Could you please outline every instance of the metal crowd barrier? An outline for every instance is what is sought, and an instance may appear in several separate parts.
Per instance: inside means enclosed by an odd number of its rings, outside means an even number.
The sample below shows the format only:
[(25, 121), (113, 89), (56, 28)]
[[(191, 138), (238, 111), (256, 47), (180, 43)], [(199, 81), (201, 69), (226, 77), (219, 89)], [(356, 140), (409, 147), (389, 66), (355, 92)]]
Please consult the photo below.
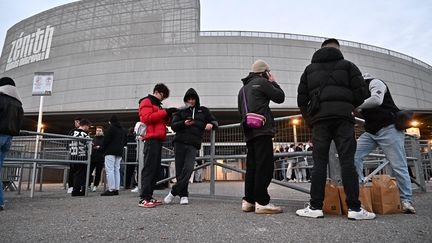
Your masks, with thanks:
[[(196, 158), (197, 161), (201, 160), (206, 162), (199, 166), (195, 167), (195, 171), (209, 166), (209, 175), (210, 187), (209, 192), (210, 196), (215, 196), (216, 170), (216, 165), (227, 170), (243, 174), (246, 172), (244, 171), (246, 155), (246, 145), (244, 141), (242, 129), (239, 123), (222, 126), (218, 129), (204, 135), (202, 147), (200, 151), (200, 156)], [(274, 139), (275, 146), (297, 143), (306, 143), (311, 140), (312, 134), (311, 130), (307, 127), (300, 115), (275, 118), (277, 133)], [(418, 139), (407, 135), (406, 150), (412, 151), (413, 155), (409, 154), (407, 158), (410, 166), (415, 168), (415, 178), (413, 178), (414, 183), (418, 185), (422, 191), (426, 191), (423, 161), (419, 153), (420, 149)], [(374, 160), (365, 160), (365, 168), (374, 169), (368, 176), (373, 176), (382, 170), (386, 166), (385, 157), (380, 150), (376, 150), (367, 157)], [(337, 156), (336, 146), (332, 145), (329, 155), (329, 160), (328, 177), (341, 181), (340, 167)], [(172, 142), (173, 136), (171, 133), (167, 138), (163, 145), (165, 151), (171, 152), (163, 154), (162, 163), (174, 163)], [(285, 159), (298, 156), (306, 157), (310, 157), (312, 153), (310, 150), (305, 152), (294, 152), (274, 153), (275, 158)], [(279, 185), (305, 193), (309, 193), (309, 190), (295, 184), (273, 179), (272, 182)], [(362, 119), (356, 119), (355, 132), (357, 139), (364, 131)], [(242, 168), (238, 168), (225, 164), (224, 161), (233, 160), (241, 160)], [(158, 182), (158, 184), (172, 180), (176, 176), (171, 176)], [(309, 169), (313, 163), (308, 161), (309, 165), (296, 168), (305, 168)], [(430, 149), (429, 152), (429, 160), (426, 160), (430, 163)]]
[[(27, 131), (22, 130), (19, 136), (13, 137), (11, 148), (6, 157), (4, 163), (5, 168), (16, 168), (19, 172), (15, 172), (15, 179), (18, 179), (18, 194), (20, 191), (24, 173), (24, 169), (30, 169), (29, 180), (31, 183), (31, 188), (30, 197), (34, 197), (34, 191), (36, 182), (37, 172), (39, 171), (41, 187), (42, 189), (43, 175), (43, 168), (48, 167), (67, 166), (71, 164), (85, 164), (88, 172), (90, 168), (90, 161), (92, 145), (92, 139), (88, 138), (81, 138), (70, 136), (56, 134)], [(85, 156), (71, 156), (71, 150), (79, 150), (87, 155)], [(89, 179), (89, 173), (86, 174), (86, 185), (88, 185)], [(87, 189), (85, 193), (87, 194)]]

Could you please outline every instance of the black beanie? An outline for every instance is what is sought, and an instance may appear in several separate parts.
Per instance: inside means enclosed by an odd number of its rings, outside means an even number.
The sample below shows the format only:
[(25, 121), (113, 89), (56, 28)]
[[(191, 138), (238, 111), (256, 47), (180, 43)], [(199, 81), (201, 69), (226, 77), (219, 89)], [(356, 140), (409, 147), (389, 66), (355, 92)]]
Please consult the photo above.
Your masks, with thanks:
[(9, 77), (4, 77), (0, 79), (0, 86), (9, 85), (15, 86), (15, 82)]
[(110, 121), (112, 124), (117, 123), (118, 123), (118, 119), (116, 115), (115, 114), (111, 116)]

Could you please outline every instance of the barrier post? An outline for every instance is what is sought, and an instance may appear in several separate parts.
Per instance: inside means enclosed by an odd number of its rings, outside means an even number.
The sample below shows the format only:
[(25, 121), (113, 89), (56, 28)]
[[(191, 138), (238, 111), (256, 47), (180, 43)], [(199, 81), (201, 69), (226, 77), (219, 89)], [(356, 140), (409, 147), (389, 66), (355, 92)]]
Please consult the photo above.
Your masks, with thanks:
[(210, 196), (214, 197), (215, 195), (215, 142), (216, 132), (214, 129), (211, 131), (211, 135), (210, 139), (211, 141), (210, 146), (210, 164), (211, 162), (210, 169)]

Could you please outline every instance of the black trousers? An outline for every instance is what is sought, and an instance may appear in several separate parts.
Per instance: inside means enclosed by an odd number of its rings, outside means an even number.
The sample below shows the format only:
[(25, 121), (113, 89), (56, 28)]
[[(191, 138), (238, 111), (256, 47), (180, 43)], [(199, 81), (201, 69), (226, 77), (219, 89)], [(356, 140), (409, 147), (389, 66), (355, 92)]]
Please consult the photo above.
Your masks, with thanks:
[[(91, 162), (90, 166), (90, 170), (89, 172), (90, 176), (89, 185), (90, 186), (93, 179), (93, 181), (94, 186), (99, 186), (100, 181), (101, 177), (102, 170), (104, 166), (104, 162)], [(95, 177), (93, 178), (92, 179), (91, 175), (94, 169), (95, 171)]]
[(67, 181), (68, 181), (67, 184), (68, 182), (68, 187), (73, 187), (73, 183), (74, 179), (73, 178), (74, 172), (74, 168), (73, 164), (70, 164), (70, 166)]
[(329, 160), (329, 151), (332, 140), (334, 140), (338, 154), (341, 167), (342, 180), (346, 196), (346, 201), (348, 208), (356, 211), (360, 209), (360, 201), (358, 200), (359, 192), (359, 188), (358, 177), (354, 163), (354, 156), (356, 149), (356, 143), (354, 131), (354, 126), (350, 121), (339, 119), (334, 119), (317, 122), (313, 127), (313, 142), (314, 148), (312, 153), (314, 162), (311, 181), (311, 189), (310, 193), (311, 197), (310, 203), (313, 208), (322, 209), (327, 175), (327, 167)]
[(140, 198), (143, 199), (150, 200), (153, 194), (157, 180), (157, 176), (160, 170), (161, 164), (161, 157), (162, 141), (158, 139), (149, 139), (145, 141), (144, 150), (144, 164), (143, 168), (141, 172), (141, 191)]
[(185, 144), (180, 142), (175, 142), (174, 146), (175, 152), (175, 157), (176, 179), (176, 184), (172, 186), (171, 194), (175, 196), (186, 197), (188, 196), (188, 190), (189, 180), (193, 171), (195, 163), (196, 153), (197, 149), (194, 146)]
[(245, 196), (243, 199), (251, 203), (257, 202), (261, 205), (266, 205), (270, 202), (270, 197), (267, 190), (273, 176), (274, 168), (273, 143), (271, 136), (260, 136), (246, 142), (247, 146), (246, 172), (245, 181)]
[[(130, 187), (135, 185), (132, 185), (131, 185), (134, 177), (134, 173), (136, 166), (135, 164), (127, 164), (126, 167), (126, 177), (125, 182), (126, 180), (125, 189), (129, 189), (132, 188)], [(134, 162), (136, 161), (131, 161)]]
[(85, 195), (86, 186), (85, 185), (86, 175), (87, 169), (87, 165), (85, 164), (74, 164), (70, 166), (73, 167), (73, 173), (74, 171), (73, 178), (73, 187), (72, 196), (80, 196)]

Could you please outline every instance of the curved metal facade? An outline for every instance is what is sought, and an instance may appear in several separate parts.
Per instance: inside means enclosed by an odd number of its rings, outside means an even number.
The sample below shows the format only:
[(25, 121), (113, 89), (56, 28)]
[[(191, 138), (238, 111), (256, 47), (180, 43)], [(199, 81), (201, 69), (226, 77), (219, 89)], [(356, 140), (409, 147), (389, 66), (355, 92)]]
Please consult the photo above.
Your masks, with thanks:
[[(166, 101), (166, 105), (181, 105), (184, 92), (190, 87), (194, 87), (201, 96), (202, 103), (211, 108), (234, 110), (237, 106), (237, 94), (241, 84), (240, 79), (247, 75), (254, 59), (261, 58), (267, 61), (286, 93), (286, 102), (273, 107), (289, 110), (296, 109), (296, 91), (300, 76), (323, 38), (288, 34), (245, 32), (200, 32), (200, 0), (83, 0), (51, 9), (19, 22), (8, 31), (0, 62), (1, 76), (9, 76), (15, 79), (24, 103), (25, 112), (38, 112), (38, 97), (31, 97), (33, 72), (54, 72), (53, 95), (45, 100), (44, 111), (54, 113), (88, 111), (136, 110), (140, 98), (148, 94), (157, 82), (165, 82), (172, 91), (171, 97)], [(342, 42), (342, 51), (347, 59), (357, 64), (362, 71), (371, 73), (387, 82), (399, 107), (421, 111), (432, 110), (432, 67), (402, 54), (379, 48), (351, 42)]]

